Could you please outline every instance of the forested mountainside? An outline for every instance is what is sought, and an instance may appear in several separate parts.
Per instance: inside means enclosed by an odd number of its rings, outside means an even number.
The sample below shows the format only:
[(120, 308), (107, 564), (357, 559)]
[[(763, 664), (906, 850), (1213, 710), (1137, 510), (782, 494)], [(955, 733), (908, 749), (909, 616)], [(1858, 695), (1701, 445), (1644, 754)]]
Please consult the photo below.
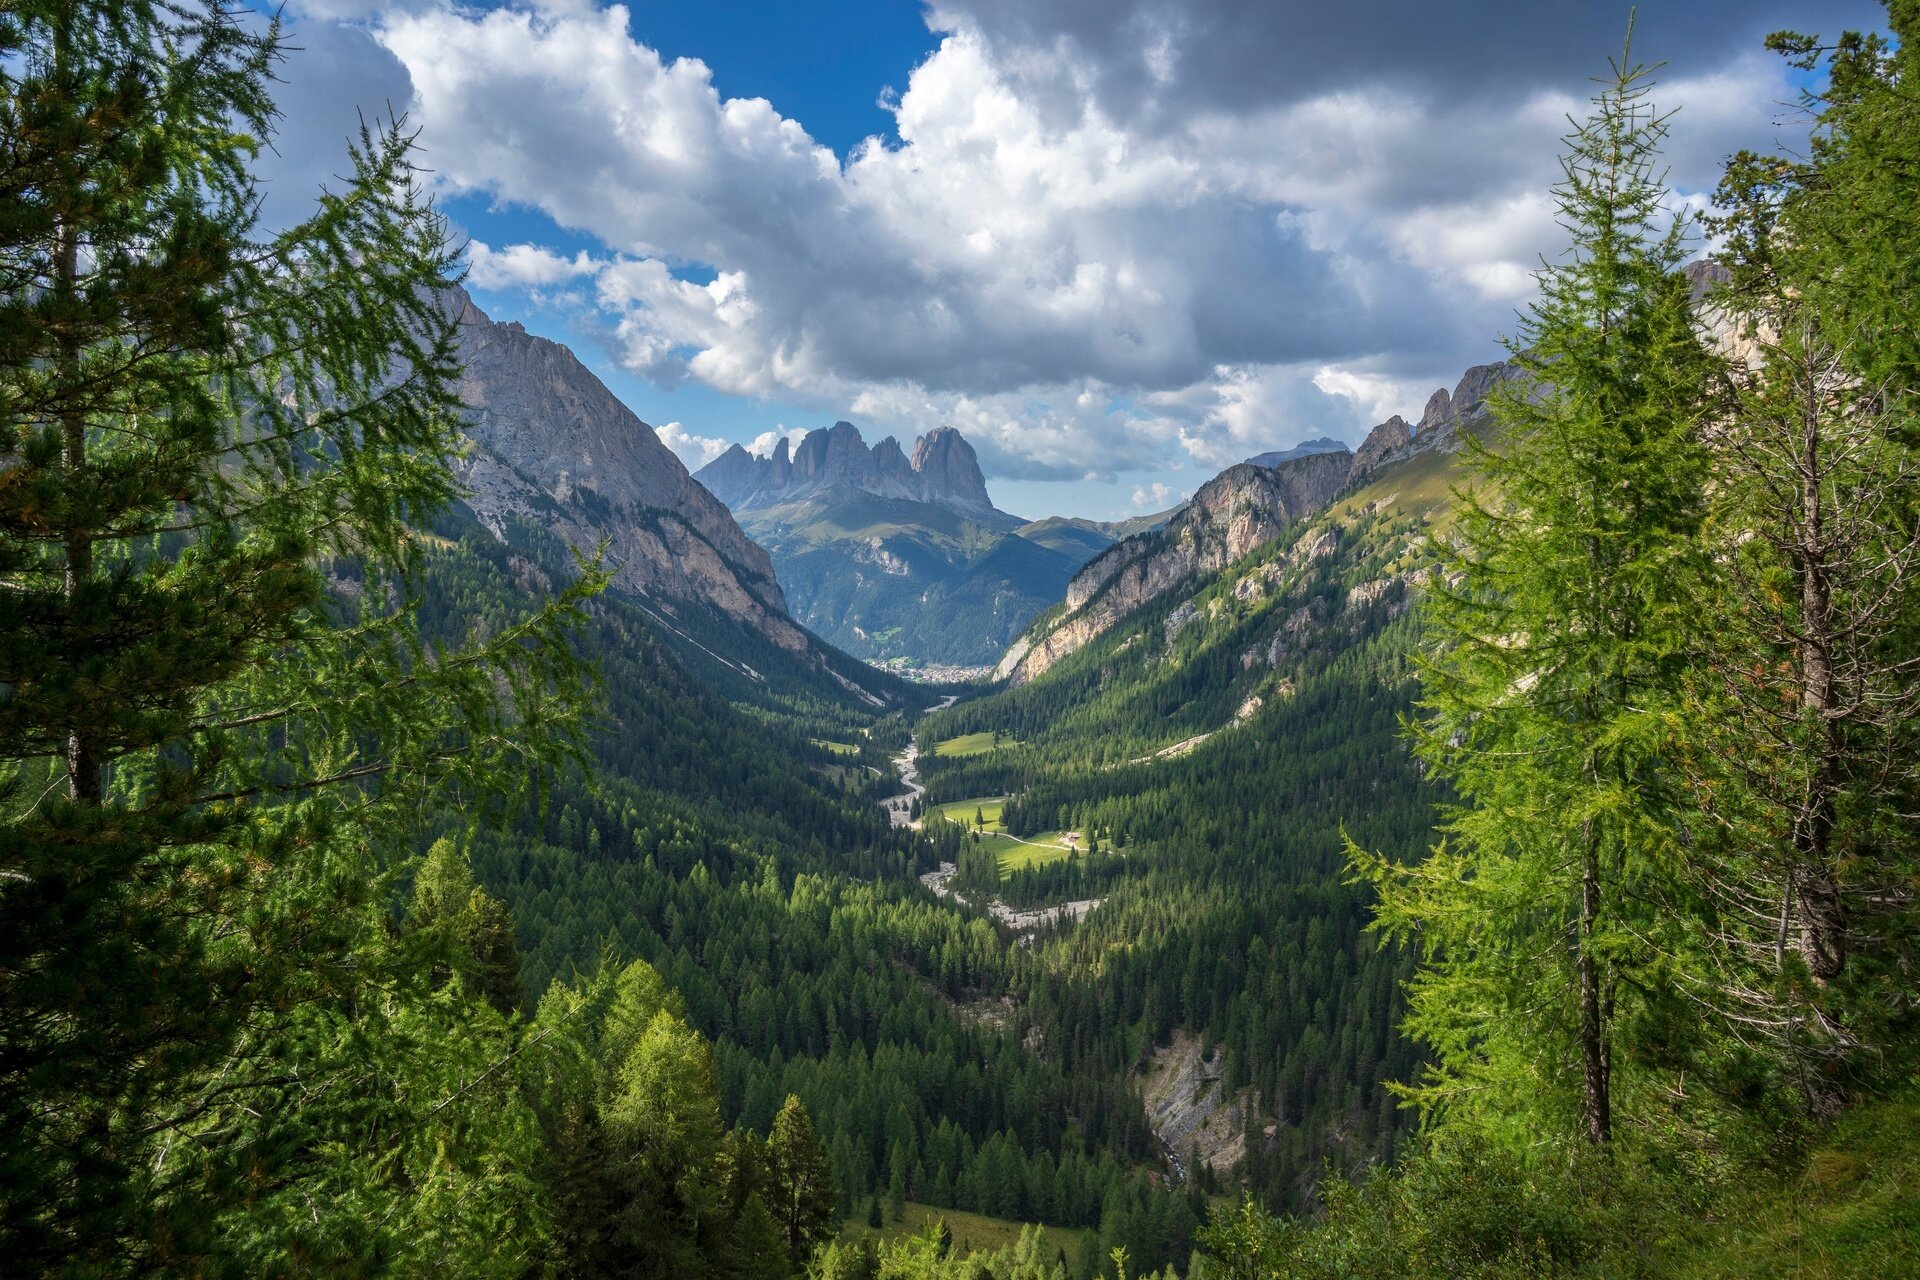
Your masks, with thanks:
[[(1420, 1054), (1398, 1031), (1411, 957), (1368, 938), (1366, 895), (1347, 882), (1342, 832), (1413, 857), (1424, 847), (1439, 796), (1422, 781), (1399, 736), (1417, 695), (1412, 659), (1420, 634), (1409, 609), (1433, 559), (1429, 541), (1455, 475), (1460, 423), (1437, 408), (1425, 450), (1405, 449), (1346, 486), (1355, 458), (1344, 450), (1280, 464), (1312, 468), (1291, 481), (1313, 504), (1297, 517), (1259, 468), (1235, 467), (1204, 489), (1173, 526), (1187, 529), (1185, 542), (1150, 534), (1135, 540), (1130, 564), (1156, 564), (1095, 633), (1024, 682), (921, 719), (928, 801), (963, 821), (992, 805), (1007, 836), (1050, 843), (1060, 831), (1078, 833), (1077, 852), (1032, 865), (1015, 858), (996, 888), (971, 857), (959, 865), (973, 886), (1018, 907), (1097, 897), (1101, 904), (1071, 931), (1035, 942), (1022, 1012), (1041, 1044), (1056, 1045), (1084, 1070), (1132, 1072), (1143, 1091), (1156, 1053), (1197, 1055), (1212, 1092), (1160, 1119), (1183, 1166), (1203, 1177), (1233, 1173), (1274, 1202), (1304, 1204), (1329, 1163), (1349, 1171), (1393, 1156), (1409, 1125), (1387, 1086), (1416, 1078)], [(964, 754), (941, 753), (940, 742), (967, 744)], [(1228, 517), (1201, 522), (1214, 504)]]
[(1112, 542), (1112, 536), (1092, 522), (1026, 522), (993, 507), (973, 449), (956, 430), (942, 427), (917, 440), (910, 459), (891, 437), (869, 448), (851, 423), (842, 422), (807, 433), (796, 449), (782, 438), (770, 457), (754, 457), (737, 445), (695, 474), (768, 552), (794, 618), (852, 655), (913, 666), (980, 667), (989, 666), (1035, 614), (1055, 602), (1078, 567)]
[[(522, 953), (521, 988), (528, 1000), (611, 957), (648, 962), (680, 1000), (688, 1024), (711, 1044), (720, 1119), (767, 1133), (786, 1097), (799, 1096), (832, 1162), (831, 1199), (840, 1216), (863, 1218), (872, 1200), (906, 1199), (1019, 1220), (1088, 1229), (1086, 1250), (1123, 1243), (1154, 1264), (1183, 1258), (1201, 1214), (1180, 1191), (1159, 1191), (1146, 1177), (1158, 1154), (1121, 1071), (1091, 1071), (1031, 1050), (1003, 1014), (1021, 951), (982, 918), (930, 898), (915, 877), (954, 857), (955, 836), (890, 829), (876, 800), (898, 789), (890, 759), (906, 742), (905, 721), (823, 681), (808, 698), (733, 702), (686, 668), (641, 602), (612, 587), (597, 600), (578, 649), (600, 669), (605, 715), (593, 739), (594, 770), (556, 778), (546, 809), (467, 843), (477, 881), (508, 906)], [(475, 523), (452, 516), (440, 527), (447, 544), (431, 558), (423, 610), (450, 634), (513, 611), (528, 577), (567, 573), (566, 549), (545, 533), (510, 525), (504, 545)]]

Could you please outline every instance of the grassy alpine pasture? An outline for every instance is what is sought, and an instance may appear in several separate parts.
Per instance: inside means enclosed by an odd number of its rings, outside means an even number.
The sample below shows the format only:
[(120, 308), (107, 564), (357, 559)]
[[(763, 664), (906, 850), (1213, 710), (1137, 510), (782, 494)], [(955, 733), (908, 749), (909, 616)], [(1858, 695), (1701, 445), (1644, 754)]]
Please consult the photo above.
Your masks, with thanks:
[(928, 820), (944, 820), (960, 825), (970, 832), (975, 831), (976, 813), (985, 821), (978, 829), (982, 838), (995, 844), (1003, 874), (1064, 859), (1073, 850), (1060, 831), (1045, 832), (1026, 838), (1016, 837), (1007, 832), (1001, 817), (1007, 797), (979, 797), (932, 806), (928, 811)]
[(939, 742), (934, 749), (935, 756), (952, 757), (963, 757), (979, 755), (1001, 748), (1019, 745), (1012, 737), (989, 731), (966, 734)]

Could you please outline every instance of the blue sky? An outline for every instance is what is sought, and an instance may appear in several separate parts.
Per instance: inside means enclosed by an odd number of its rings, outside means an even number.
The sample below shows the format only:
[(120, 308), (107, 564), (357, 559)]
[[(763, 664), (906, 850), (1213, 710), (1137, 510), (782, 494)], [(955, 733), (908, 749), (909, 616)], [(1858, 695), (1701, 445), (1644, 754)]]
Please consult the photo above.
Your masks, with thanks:
[[(1164, 507), (1234, 460), (1324, 434), (1355, 442), (1391, 412), (1415, 417), (1430, 391), (1497, 354), (1540, 258), (1561, 248), (1548, 197), (1558, 140), (1625, 31), (1626, 4), (1473, 0), (1442, 6), (1386, 0), (973, 0), (599, 5), (595, 0), (536, 0), (479, 8), (426, 0), (306, 0), (296, 9), (271, 216), (329, 171), (356, 106), (408, 109), (445, 210), (473, 244), (471, 288), (488, 313), (567, 343), (693, 467), (723, 447), (848, 418), (872, 440), (957, 425), (978, 448), (998, 505), (1022, 513), (1116, 517)], [(1870, 25), (1878, 9), (1860, 0), (1671, 0), (1640, 5), (1638, 55), (1667, 61), (1658, 100), (1680, 109), (1670, 154), (1677, 204), (1698, 209), (1733, 148), (1794, 146), (1803, 131), (1784, 68), (1759, 46), (1767, 30)]]

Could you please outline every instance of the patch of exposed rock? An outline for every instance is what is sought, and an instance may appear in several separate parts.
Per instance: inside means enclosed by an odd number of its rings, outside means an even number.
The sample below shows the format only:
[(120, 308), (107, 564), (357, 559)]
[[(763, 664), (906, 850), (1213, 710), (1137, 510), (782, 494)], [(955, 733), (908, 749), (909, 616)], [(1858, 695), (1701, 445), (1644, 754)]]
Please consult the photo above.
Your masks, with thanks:
[(1133, 1077), (1150, 1126), (1183, 1178), (1193, 1174), (1190, 1162), (1204, 1162), (1223, 1174), (1238, 1165), (1244, 1157), (1249, 1090), (1242, 1089), (1229, 1096), (1224, 1089), (1224, 1053), (1217, 1045), (1211, 1055), (1204, 1054), (1200, 1039), (1184, 1030), (1176, 1030), (1169, 1046), (1156, 1048), (1149, 1063)]
[(1350, 483), (1355, 482), (1369, 474), (1384, 462), (1404, 455), (1412, 446), (1415, 436), (1413, 429), (1397, 414), (1372, 429), (1359, 449), (1353, 455), (1348, 478)]
[(1459, 429), (1481, 425), (1489, 415), (1488, 398), (1500, 384), (1521, 374), (1518, 367), (1506, 361), (1470, 367), (1450, 394), (1445, 387), (1437, 389), (1428, 400), (1417, 426), (1410, 427), (1398, 414), (1373, 428), (1353, 457), (1349, 481), (1355, 485), (1386, 466), (1429, 449), (1457, 447)]

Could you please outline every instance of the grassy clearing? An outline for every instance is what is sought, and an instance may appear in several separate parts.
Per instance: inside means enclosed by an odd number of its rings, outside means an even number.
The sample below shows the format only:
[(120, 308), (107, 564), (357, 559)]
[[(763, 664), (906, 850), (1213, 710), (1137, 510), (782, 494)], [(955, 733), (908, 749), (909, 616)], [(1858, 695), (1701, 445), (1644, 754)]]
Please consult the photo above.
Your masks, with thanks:
[(859, 749), (856, 745), (818, 738), (809, 740), (812, 744), (822, 748), (833, 754), (850, 756), (859, 754)]
[(1032, 838), (1039, 843), (1047, 843), (1047, 847), (1037, 847), (1033, 844), (1023, 844), (1005, 840), (1005, 847), (999, 851), (999, 861), (1003, 875), (1016, 870), (1043, 865), (1065, 859), (1071, 851), (1057, 833), (1045, 833)]
[(963, 757), (984, 754), (993, 750), (1019, 745), (1015, 739), (993, 732), (981, 731), (941, 741), (934, 748), (933, 754), (942, 757)]
[[(851, 1240), (871, 1235), (883, 1240), (918, 1234), (932, 1219), (944, 1219), (952, 1235), (956, 1256), (999, 1250), (1017, 1242), (1024, 1225), (1017, 1222), (907, 1201), (902, 1222), (888, 1221), (878, 1230), (868, 1227), (863, 1218), (857, 1217), (842, 1227), (842, 1238)], [(1042, 1225), (1050, 1255), (1062, 1250), (1069, 1259), (1076, 1257), (1081, 1230)]]
[(1854, 1277), (1920, 1276), (1920, 1092), (1865, 1106), (1843, 1117), (1797, 1174), (1724, 1201), (1711, 1216), (1716, 1221), (1699, 1240), (1675, 1248), (1660, 1272), (1680, 1280), (1759, 1275), (1790, 1280), (1850, 1280)]
[(940, 819), (953, 822), (974, 832), (976, 815), (984, 819), (984, 825), (978, 828), (983, 839), (995, 845), (1003, 873), (1064, 859), (1072, 849), (1061, 832), (1046, 832), (1023, 838), (1016, 838), (1007, 832), (1001, 817), (1006, 797), (981, 797), (932, 806), (927, 815), (929, 819)]
[(980, 797), (931, 806), (926, 816), (961, 824), (970, 830), (974, 829), (976, 813), (984, 819), (983, 833), (1005, 834), (1002, 816), (1006, 797)]

